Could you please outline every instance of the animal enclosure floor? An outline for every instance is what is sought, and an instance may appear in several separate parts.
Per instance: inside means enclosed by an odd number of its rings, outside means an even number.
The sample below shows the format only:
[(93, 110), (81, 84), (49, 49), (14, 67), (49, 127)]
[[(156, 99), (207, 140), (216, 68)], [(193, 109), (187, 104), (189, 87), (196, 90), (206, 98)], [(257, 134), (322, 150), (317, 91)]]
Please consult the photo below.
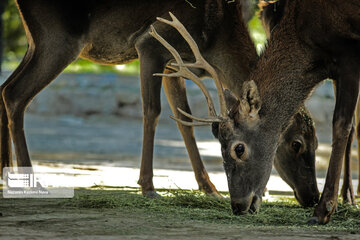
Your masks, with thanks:
[[(312, 209), (303, 209), (293, 203), (281, 202), (274, 204), (265, 202), (259, 214), (240, 216), (232, 216), (228, 200), (218, 200), (204, 197), (196, 193), (176, 192), (163, 199), (150, 199), (142, 197), (136, 189), (130, 190), (87, 190), (81, 189), (76, 191), (75, 198), (71, 199), (1, 199), (0, 212), (0, 238), (5, 239), (142, 239), (278, 239), (282, 240), (305, 239), (359, 239), (359, 210), (340, 205), (339, 212), (333, 218), (333, 222), (325, 226), (308, 226), (304, 223), (311, 213)], [(294, 218), (288, 219), (293, 214)]]

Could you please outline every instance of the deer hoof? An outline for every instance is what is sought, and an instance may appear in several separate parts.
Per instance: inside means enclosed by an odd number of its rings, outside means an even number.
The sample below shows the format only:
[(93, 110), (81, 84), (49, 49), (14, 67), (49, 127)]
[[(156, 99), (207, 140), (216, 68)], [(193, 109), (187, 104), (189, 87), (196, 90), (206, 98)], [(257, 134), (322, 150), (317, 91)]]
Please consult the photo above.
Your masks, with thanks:
[(317, 225), (319, 222), (318, 217), (314, 217), (310, 218), (307, 222), (307, 225)]
[(157, 191), (149, 191), (143, 194), (143, 195), (148, 198), (157, 199), (159, 199), (164, 198), (162, 196), (157, 193), (155, 192)]
[(346, 204), (352, 205), (356, 205), (355, 196), (354, 192), (350, 189), (346, 190), (348, 191), (343, 191), (342, 193), (343, 203)]
[(224, 197), (222, 195), (215, 191), (216, 192), (207, 193), (207, 196), (212, 197), (218, 199), (223, 199)]

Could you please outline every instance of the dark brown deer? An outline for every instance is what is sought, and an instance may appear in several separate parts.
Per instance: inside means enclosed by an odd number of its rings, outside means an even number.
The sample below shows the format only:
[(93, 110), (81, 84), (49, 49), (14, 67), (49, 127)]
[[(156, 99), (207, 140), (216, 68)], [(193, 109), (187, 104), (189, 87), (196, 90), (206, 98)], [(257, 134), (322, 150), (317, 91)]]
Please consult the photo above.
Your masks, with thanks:
[[(270, 2), (262, 1), (259, 3), (260, 11), (260, 17), (268, 38), (270, 38), (271, 32), (277, 25), (282, 17), (284, 12), (285, 1)], [(354, 131), (354, 126), (353, 126), (349, 136), (349, 138), (344, 159), (345, 161), (344, 166), (343, 185), (341, 189), (341, 194), (343, 201), (351, 204), (355, 204), (355, 193), (352, 185), (351, 162), (351, 150)], [(358, 102), (356, 110), (355, 121), (357, 132), (356, 136), (359, 144), (360, 144), (359, 123), (358, 117), (360, 113), (360, 103)], [(359, 170), (360, 172), (360, 145), (358, 145), (358, 150)], [(275, 160), (274, 164), (277, 165), (276, 160)], [(358, 186), (358, 193), (360, 189)], [(334, 88), (336, 87), (334, 83)], [(303, 184), (302, 182), (298, 184)], [(359, 176), (360, 179), (360, 173)]]
[[(11, 166), (11, 139), (14, 144), (18, 166), (31, 166), (23, 129), (24, 110), (34, 96), (48, 84), (69, 64), (79, 56), (102, 64), (122, 64), (140, 57), (141, 83), (144, 118), (144, 134), (141, 169), (139, 183), (145, 196), (156, 196), (152, 180), (152, 160), (155, 128), (160, 111), (160, 90), (162, 82), (175, 116), (185, 121), (190, 119), (176, 111), (177, 107), (189, 111), (185, 93), (184, 80), (180, 78), (162, 79), (151, 75), (156, 72), (162, 72), (173, 56), (147, 33), (152, 23), (165, 38), (177, 48), (185, 60), (193, 60), (192, 55), (185, 43), (171, 27), (156, 22), (156, 16), (167, 16), (169, 11), (173, 11), (185, 23), (198, 44), (205, 57), (218, 72), (221, 83), (235, 93), (239, 93), (243, 80), (249, 76), (251, 67), (256, 61), (257, 57), (241, 15), (241, 5), (239, 1), (194, 1), (195, 9), (185, 1), (117, 1), (113, 0), (97, 1), (78, 1), (74, 2), (49, 0), (35, 0), (31, 1), (19, 0), (17, 2), (29, 42), (28, 50), (21, 64), (2, 86), (1, 112), (1, 167)], [(183, 136), (200, 188), (209, 194), (219, 195), (209, 179), (197, 149), (192, 127), (180, 125), (180, 130)], [(306, 200), (301, 201), (313, 204), (316, 197), (316, 192)], [(312, 147), (306, 151), (315, 151)], [(134, 8), (139, 14), (134, 15)], [(164, 72), (172, 71), (168, 69)]]
[[(264, 54), (258, 62), (257, 69), (249, 77), (257, 84), (253, 86), (260, 92), (256, 97), (257, 101), (263, 100), (259, 108), (256, 133), (274, 130), (281, 132), (291, 118), (291, 113), (297, 110), (318, 83), (327, 78), (334, 79), (336, 87), (336, 103), (333, 121), (333, 146), (324, 190), (319, 204), (315, 210), (314, 216), (308, 223), (327, 223), (337, 206), (337, 196), (343, 157), (352, 131), (352, 120), (358, 96), (359, 70), (360, 61), (359, 57), (360, 43), (359, 27), (360, 19), (360, 1), (320, 1), (304, 0), (284, 1), (284, 13), (278, 24), (272, 31), (272, 37)], [(267, 149), (263, 150), (255, 147), (262, 152), (259, 158), (264, 162), (269, 162)], [(266, 145), (271, 149), (273, 136), (268, 135), (263, 138)], [(277, 116), (273, 115), (274, 110), (278, 110), (281, 105), (283, 107)], [(247, 168), (252, 166), (243, 166), (242, 170)], [(248, 141), (243, 141), (247, 144), (252, 144)], [(245, 130), (251, 130), (251, 126)], [(253, 144), (247, 147), (253, 148)], [(246, 202), (242, 198), (242, 203)]]
[(270, 175), (273, 160), (281, 134), (287, 127), (293, 116), (318, 84), (326, 78), (334, 79), (336, 86), (336, 102), (333, 120), (333, 146), (328, 169), (325, 186), (319, 204), (315, 207), (314, 217), (309, 220), (310, 225), (317, 223), (324, 224), (328, 222), (337, 205), (337, 199), (342, 163), (352, 126), (352, 120), (358, 97), (359, 88), (360, 46), (360, 1), (291, 0), (293, 1), (282, 0), (284, 5), (284, 13), (278, 24), (272, 31), (272, 35), (267, 48), (258, 61), (256, 69), (250, 73), (249, 82), (244, 82), (239, 99), (228, 93), (228, 97), (234, 104), (228, 116), (221, 115), (217, 118), (223, 120), (219, 125), (217, 130), (219, 139), (222, 145), (222, 152), (224, 159), (224, 164), (229, 181), (229, 187), (233, 211), (238, 214), (256, 210), (259, 205), (263, 191)]

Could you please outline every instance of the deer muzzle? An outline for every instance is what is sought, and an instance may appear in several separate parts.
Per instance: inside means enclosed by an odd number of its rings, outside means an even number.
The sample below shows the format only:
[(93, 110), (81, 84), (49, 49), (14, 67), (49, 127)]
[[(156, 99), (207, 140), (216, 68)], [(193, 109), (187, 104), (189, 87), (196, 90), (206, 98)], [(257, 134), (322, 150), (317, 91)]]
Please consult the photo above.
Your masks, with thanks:
[(234, 215), (241, 215), (249, 213), (254, 213), (259, 209), (261, 202), (261, 197), (258, 196), (253, 193), (252, 193), (246, 197), (240, 198), (236, 198), (231, 200), (231, 204), (232, 210)]
[(298, 201), (303, 207), (312, 207), (319, 202), (319, 200), (320, 194), (316, 185), (313, 185), (313, 186), (303, 189), (294, 189), (294, 193), (295, 197)]

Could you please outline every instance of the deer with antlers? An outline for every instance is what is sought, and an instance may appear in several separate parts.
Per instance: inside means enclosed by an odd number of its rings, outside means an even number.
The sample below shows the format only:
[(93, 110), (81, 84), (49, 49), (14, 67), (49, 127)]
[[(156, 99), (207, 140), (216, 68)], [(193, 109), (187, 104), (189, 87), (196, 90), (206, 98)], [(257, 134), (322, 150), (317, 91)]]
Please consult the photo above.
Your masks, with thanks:
[[(222, 92), (223, 85), (245, 101), (246, 97), (241, 91), (242, 83), (248, 76), (257, 59), (256, 52), (243, 21), (240, 1), (195, 1), (195, 9), (184, 0), (166, 1), (125, 1), (105, 0), (100, 2), (80, 0), (75, 2), (48, 0), (36, 0), (30, 1), (16, 0), (27, 35), (29, 46), (26, 54), (20, 65), (1, 87), (0, 114), (1, 141), (0, 146), (1, 168), (11, 165), (11, 140), (14, 144), (18, 166), (31, 166), (23, 126), (24, 112), (33, 97), (50, 83), (64, 68), (78, 57), (104, 64), (123, 64), (139, 57), (141, 70), (141, 93), (143, 101), (144, 130), (142, 156), (139, 183), (145, 196), (157, 197), (152, 181), (153, 173), (152, 163), (153, 159), (154, 135), (160, 110), (160, 90), (163, 85), (184, 140), (200, 189), (211, 195), (220, 196), (210, 180), (202, 162), (198, 151), (193, 133), (193, 126), (214, 123), (213, 132), (223, 145), (232, 143), (231, 138), (226, 144), (222, 140), (224, 136), (223, 125), (229, 126), (228, 136), (236, 135), (240, 129), (229, 121), (239, 115), (237, 109), (233, 107), (234, 96), (228, 91)], [(318, 195), (314, 170), (314, 158), (313, 154), (316, 143), (316, 136), (310, 134), (300, 148), (297, 144), (293, 157), (301, 160), (305, 157), (313, 171), (306, 171), (308, 179), (315, 179), (315, 184), (297, 195), (303, 205), (312, 205), (317, 202)], [(194, 122), (188, 123), (193, 117), (188, 114), (190, 110), (187, 102), (183, 77), (191, 79), (197, 83), (208, 99), (210, 119), (196, 118)], [(221, 103), (220, 117), (217, 115), (209, 94), (195, 73), (202, 75), (210, 75), (215, 79)], [(177, 63), (173, 62), (173, 56), (148, 33), (151, 23), (172, 46), (178, 50), (181, 56), (174, 53)], [(175, 13), (187, 26), (189, 32), (180, 24), (162, 20), (165, 24), (156, 21), (157, 16), (167, 16), (169, 10)], [(230, 157), (241, 156), (245, 150), (241, 144), (237, 144), (234, 151), (223, 152), (226, 163)], [(237, 178), (233, 178), (227, 170), (232, 197), (237, 189)], [(174, 25), (190, 44), (190, 50), (172, 27)], [(187, 62), (193, 60), (192, 52), (195, 52), (196, 64), (187, 65), (182, 59)], [(285, 140), (284, 148), (292, 147), (293, 139)], [(253, 82), (245, 84), (250, 90), (253, 86)], [(156, 74), (164, 71), (170, 75)], [(314, 133), (313, 126), (308, 130)], [(177, 69), (178, 73), (170, 73)], [(134, 14), (134, 9), (140, 14)], [(289, 157), (282, 154), (282, 158)], [(299, 121), (304, 121), (300, 116)]]

